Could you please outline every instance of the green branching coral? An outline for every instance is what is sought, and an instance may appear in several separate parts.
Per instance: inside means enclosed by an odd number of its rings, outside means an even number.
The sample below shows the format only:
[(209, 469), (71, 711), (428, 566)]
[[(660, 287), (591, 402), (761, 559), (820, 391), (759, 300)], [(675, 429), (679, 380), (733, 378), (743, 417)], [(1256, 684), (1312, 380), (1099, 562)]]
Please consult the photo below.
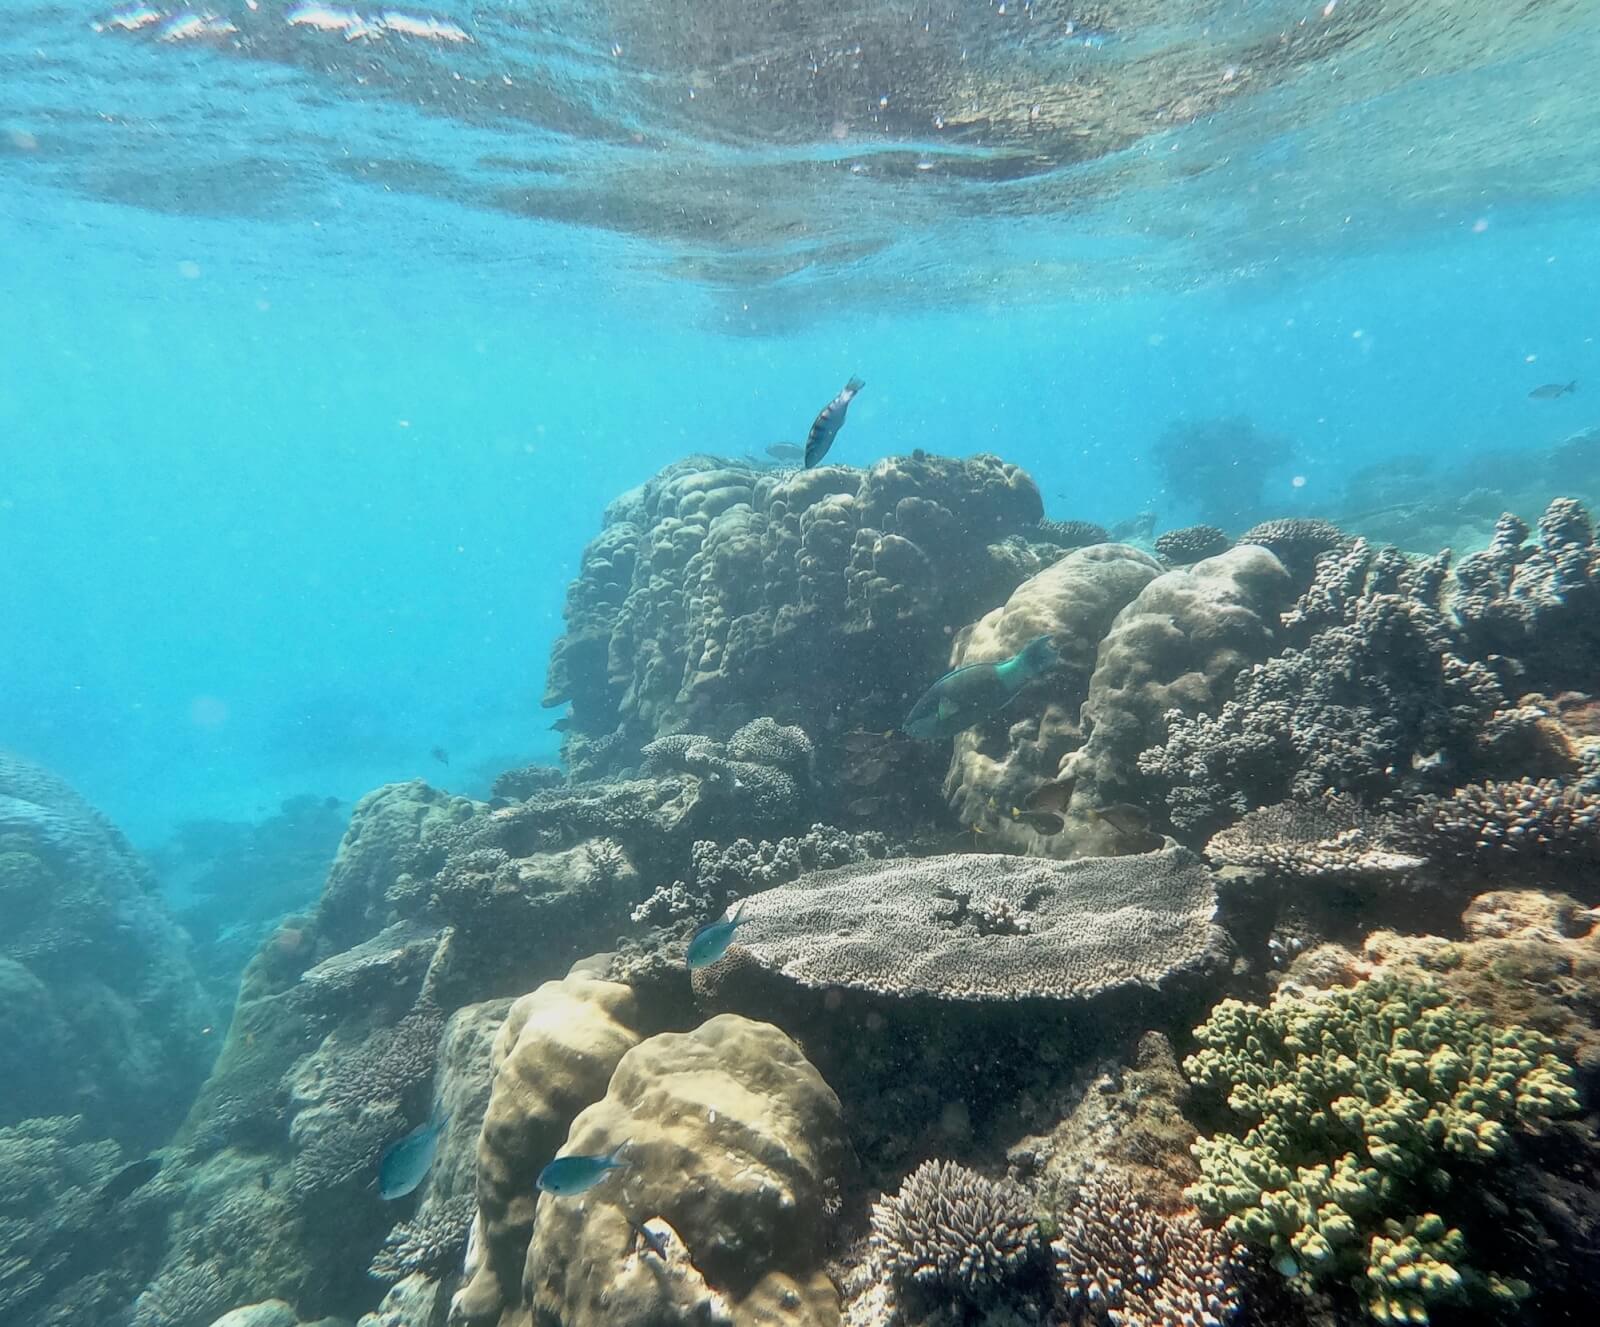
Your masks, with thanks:
[(1222, 1133), (1193, 1144), (1203, 1177), (1187, 1191), (1198, 1207), (1241, 1243), (1268, 1249), (1273, 1265), (1301, 1289), (1345, 1279), (1379, 1322), (1426, 1323), (1430, 1304), (1512, 1304), (1530, 1292), (1526, 1284), (1470, 1269), (1464, 1235), (1431, 1210), (1446, 1197), (1455, 1170), (1502, 1155), (1511, 1126), (1572, 1112), (1579, 1106), (1570, 1071), (1541, 1034), (1521, 1027), (1497, 1027), (1480, 1013), (1455, 1006), (1437, 987), (1381, 977), (1312, 998), (1278, 997), (1266, 1008), (1226, 999), (1195, 1032), (1202, 1049), (1184, 1064), (1195, 1086), (1225, 1094), (1228, 1106), (1250, 1126), (1242, 1138)]

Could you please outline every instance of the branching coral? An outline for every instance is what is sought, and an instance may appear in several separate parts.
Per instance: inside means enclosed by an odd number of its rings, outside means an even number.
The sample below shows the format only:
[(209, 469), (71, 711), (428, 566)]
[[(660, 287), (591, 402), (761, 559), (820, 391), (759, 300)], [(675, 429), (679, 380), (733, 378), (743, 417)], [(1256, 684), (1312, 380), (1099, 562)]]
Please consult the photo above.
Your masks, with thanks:
[(1195, 1032), (1202, 1049), (1184, 1064), (1196, 1086), (1222, 1096), (1247, 1129), (1200, 1139), (1192, 1148), (1204, 1176), (1188, 1193), (1234, 1240), (1267, 1250), (1276, 1269), (1303, 1288), (1349, 1281), (1378, 1320), (1427, 1322), (1429, 1306), (1455, 1302), (1503, 1303), (1527, 1294), (1525, 1285), (1471, 1268), (1463, 1236), (1432, 1208), (1446, 1205), (1449, 1177), (1504, 1155), (1512, 1128), (1572, 1112), (1579, 1104), (1570, 1072), (1541, 1034), (1521, 1027), (1496, 1028), (1480, 1013), (1455, 1007), (1436, 987), (1380, 977), (1311, 999), (1279, 996), (1266, 1009), (1226, 999)]
[(1600, 795), (1562, 784), (1558, 779), (1526, 779), (1472, 784), (1453, 790), (1449, 795), (1424, 799), (1407, 818), (1407, 836), (1420, 850), (1495, 867), (1538, 860), (1592, 863), (1600, 860)]
[(871, 1247), (882, 1268), (900, 1288), (914, 1287), (974, 1303), (995, 1299), (1008, 1284), (1022, 1277), (1041, 1253), (1042, 1243), (1027, 1193), (1013, 1183), (993, 1181), (948, 1161), (927, 1161), (909, 1175), (896, 1193), (874, 1204), (871, 1216)]
[(376, 1279), (393, 1282), (418, 1271), (437, 1277), (462, 1255), (476, 1210), (475, 1195), (468, 1193), (436, 1203), (428, 1203), (413, 1217), (395, 1225), (371, 1263), (370, 1274)]
[(1242, 1250), (1226, 1233), (1203, 1226), (1193, 1213), (1165, 1214), (1142, 1203), (1125, 1181), (1107, 1172), (1090, 1177), (1062, 1217), (1060, 1234), (1052, 1243), (1061, 1294), (1070, 1322), (1102, 1322), (1118, 1327), (1215, 1327), (1231, 1318), (1239, 1307)]
[(1186, 566), (1227, 551), (1234, 543), (1225, 532), (1215, 526), (1201, 524), (1166, 531), (1156, 539), (1154, 545), (1156, 553), (1164, 561), (1175, 566)]

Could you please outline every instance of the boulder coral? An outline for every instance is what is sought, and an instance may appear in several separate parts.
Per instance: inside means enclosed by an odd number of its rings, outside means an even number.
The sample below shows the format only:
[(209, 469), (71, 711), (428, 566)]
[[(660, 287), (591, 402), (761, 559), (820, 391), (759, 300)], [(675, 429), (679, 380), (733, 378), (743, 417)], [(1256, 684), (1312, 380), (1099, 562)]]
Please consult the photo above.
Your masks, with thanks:
[(1439, 988), (1392, 978), (1378, 978), (1308, 998), (1280, 994), (1265, 1008), (1225, 999), (1195, 1032), (1200, 1048), (1184, 1065), (1196, 1087), (1223, 1099), (1244, 1130), (1203, 1137), (1193, 1147), (1203, 1177), (1187, 1191), (1197, 1206), (1238, 1242), (1263, 1250), (1272, 1267), (1302, 1290), (1349, 1284), (1378, 1321), (1427, 1322), (1430, 1308), (1448, 1304), (1510, 1305), (1530, 1293), (1516, 1278), (1474, 1268), (1463, 1230), (1453, 1224), (1472, 1176), (1507, 1154), (1514, 1129), (1573, 1112), (1578, 1104), (1571, 1073), (1542, 1034), (1522, 1027), (1496, 1027), (1481, 1013), (1454, 1006)]
[(615, 983), (573, 977), (547, 983), (513, 1003), (495, 1038), (489, 1062), (493, 1083), (477, 1146), (476, 1262), (469, 1283), (457, 1294), (453, 1311), (468, 1322), (494, 1322), (520, 1302), (523, 1271), (538, 1198), (534, 1180), (562, 1143), (575, 1116), (602, 1095), (621, 1057), (641, 1040), (640, 1015), (631, 988)]
[[(623, 1147), (624, 1168), (581, 1197), (540, 1196), (525, 1273), (531, 1308), (502, 1319), (503, 1327), (531, 1322), (539, 1327), (636, 1327), (710, 1323), (828, 1327), (839, 1322), (838, 1297), (823, 1268), (833, 1234), (829, 1209), (852, 1164), (838, 1099), (792, 1041), (775, 1026), (724, 1014), (687, 1033), (661, 1033), (624, 1053), (602, 1098), (575, 1118), (561, 1150), (566, 1154), (596, 1154)], [(666, 1260), (636, 1246), (634, 1228), (647, 1226), (666, 1249)]]

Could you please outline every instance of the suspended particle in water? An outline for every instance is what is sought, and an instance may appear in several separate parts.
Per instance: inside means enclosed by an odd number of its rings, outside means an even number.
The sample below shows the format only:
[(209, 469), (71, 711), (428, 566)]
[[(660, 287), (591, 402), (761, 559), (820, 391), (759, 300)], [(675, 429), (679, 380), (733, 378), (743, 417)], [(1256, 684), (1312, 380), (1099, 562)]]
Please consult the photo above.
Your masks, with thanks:
[(1291, 487), (1298, 489), (1306, 487), (1307, 480), (1305, 475), (1295, 475), (1291, 480)]
[(182, 260), (177, 265), (177, 271), (180, 277), (189, 280), (195, 280), (201, 276), (202, 270), (199, 264), (192, 260)]

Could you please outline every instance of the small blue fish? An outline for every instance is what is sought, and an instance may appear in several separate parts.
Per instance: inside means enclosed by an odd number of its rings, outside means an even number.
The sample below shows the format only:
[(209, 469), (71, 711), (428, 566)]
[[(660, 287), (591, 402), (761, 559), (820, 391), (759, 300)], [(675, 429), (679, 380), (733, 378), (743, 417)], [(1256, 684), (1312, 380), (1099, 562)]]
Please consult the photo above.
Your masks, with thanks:
[(700, 969), (715, 963), (723, 957), (732, 943), (735, 930), (742, 918), (744, 907), (742, 902), (729, 919), (710, 923), (699, 928), (690, 941), (687, 952), (687, 965), (692, 970)]
[(610, 1171), (625, 1167), (626, 1163), (618, 1159), (620, 1153), (627, 1144), (623, 1143), (606, 1155), (571, 1155), (554, 1159), (544, 1167), (537, 1178), (536, 1184), (540, 1190), (561, 1197), (573, 1196), (585, 1192), (603, 1179)]
[(440, 1135), (449, 1117), (445, 1113), (432, 1118), (389, 1146), (383, 1153), (379, 1167), (379, 1195), (387, 1201), (408, 1195), (422, 1182), (433, 1164)]

